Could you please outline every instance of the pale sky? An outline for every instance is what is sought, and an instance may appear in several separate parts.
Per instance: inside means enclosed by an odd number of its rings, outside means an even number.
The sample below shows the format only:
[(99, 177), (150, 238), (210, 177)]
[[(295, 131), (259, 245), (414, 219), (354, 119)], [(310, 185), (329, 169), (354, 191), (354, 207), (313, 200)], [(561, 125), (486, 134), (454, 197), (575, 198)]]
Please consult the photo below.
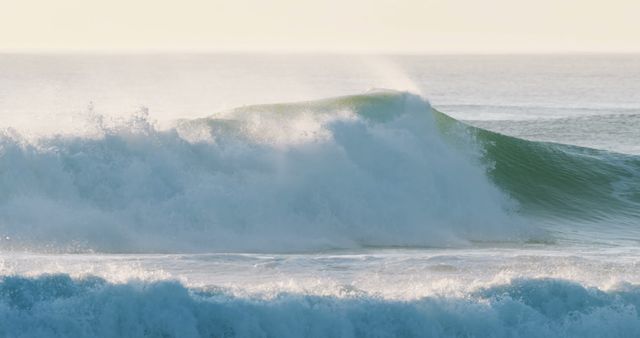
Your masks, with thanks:
[(640, 0), (361, 0), (135, 0), (0, 0), (0, 50), (40, 50), (63, 51), (67, 50), (132, 51), (284, 51), (412, 53), (627, 52), (640, 52)]

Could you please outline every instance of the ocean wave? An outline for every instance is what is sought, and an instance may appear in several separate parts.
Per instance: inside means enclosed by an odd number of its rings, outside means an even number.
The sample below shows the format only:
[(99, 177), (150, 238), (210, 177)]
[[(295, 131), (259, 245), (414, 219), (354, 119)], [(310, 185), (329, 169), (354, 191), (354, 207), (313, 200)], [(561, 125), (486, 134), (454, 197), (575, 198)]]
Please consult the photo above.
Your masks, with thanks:
[(474, 145), (478, 146), (482, 149), (484, 162), (489, 166), (488, 175), (505, 192), (518, 201), (521, 206), (520, 212), (562, 222), (577, 220), (583, 223), (603, 223), (611, 227), (623, 225), (635, 227), (640, 219), (640, 156), (630, 155), (583, 147), (547, 142), (536, 142), (513, 137), (464, 124), (442, 113), (434, 111), (442, 131), (455, 142), (467, 147), (469, 137), (460, 139), (459, 135), (470, 135)]
[(73, 279), (66, 275), (46, 275), (38, 277), (6, 276), (0, 279), (0, 335), (11, 337), (321, 337), (628, 337), (640, 335), (640, 287), (633, 285), (621, 285), (615, 289), (605, 291), (564, 280), (550, 279), (517, 279), (505, 284), (484, 287), (464, 296), (450, 297), (439, 295), (411, 300), (391, 300), (361, 293), (352, 293), (339, 296), (322, 296), (295, 294), (236, 296), (224, 290), (190, 289), (174, 281), (111, 283), (96, 277)]
[(517, 205), (490, 181), (471, 148), (461, 152), (440, 136), (429, 103), (417, 96), (402, 92), (379, 91), (374, 93), (309, 102), (242, 107), (206, 118), (179, 122), (175, 127), (163, 130), (154, 127), (143, 112), (126, 121), (109, 125), (101, 116), (92, 117), (92, 125), (85, 134), (51, 136), (29, 139), (19, 134), (6, 132), (0, 137), (0, 248), (44, 251), (161, 252), (226, 251), (298, 251), (369, 246), (433, 246), (442, 247), (466, 245), (471, 241), (498, 241), (525, 240), (534, 233), (515, 212)]
[(172, 128), (157, 129), (144, 112), (113, 124), (93, 112), (83, 133), (30, 138), (9, 130), (0, 134), (0, 250), (135, 252), (302, 251), (366, 247), (448, 247), (469, 245), (474, 242), (497, 242), (550, 241), (546, 232), (533, 224), (600, 224), (604, 227), (635, 229), (640, 217), (640, 157), (566, 145), (528, 141), (469, 126), (435, 110), (421, 97), (405, 92), (377, 91), (365, 94), (305, 102), (247, 106), (216, 114), (207, 118), (179, 121)]

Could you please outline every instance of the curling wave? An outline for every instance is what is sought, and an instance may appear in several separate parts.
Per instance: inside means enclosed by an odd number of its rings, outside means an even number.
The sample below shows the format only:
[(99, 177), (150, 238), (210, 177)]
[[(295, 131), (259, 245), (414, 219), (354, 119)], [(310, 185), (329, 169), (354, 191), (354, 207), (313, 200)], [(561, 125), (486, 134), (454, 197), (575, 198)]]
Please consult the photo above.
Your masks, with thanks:
[(103, 118), (94, 116), (90, 133), (29, 138), (7, 129), (0, 137), (0, 248), (47, 251), (155, 252), (216, 251), (302, 251), (373, 246), (413, 246), (444, 247), (466, 245), (475, 241), (523, 241), (544, 238), (545, 234), (532, 227), (530, 216), (637, 224), (640, 207), (640, 158), (577, 147), (527, 141), (509, 137), (466, 125), (432, 109), (428, 102), (413, 94), (391, 91), (376, 92), (309, 102), (248, 106), (216, 114), (208, 118), (180, 121), (168, 129), (158, 129), (141, 113), (126, 121), (108, 124)]
[(490, 182), (481, 166), (446, 142), (439, 133), (429, 103), (409, 93), (381, 91), (368, 94), (300, 103), (251, 106), (220, 113), (208, 118), (180, 122), (168, 130), (157, 130), (142, 113), (127, 121), (109, 125), (103, 118), (93, 118), (92, 133), (27, 139), (16, 133), (6, 132), (0, 137), (0, 230), (2, 247), (62, 251), (91, 250), (111, 252), (213, 251), (224, 250), (290, 251), (371, 246), (454, 246), (476, 241), (518, 240), (528, 231), (520, 218), (514, 214), (515, 204)]

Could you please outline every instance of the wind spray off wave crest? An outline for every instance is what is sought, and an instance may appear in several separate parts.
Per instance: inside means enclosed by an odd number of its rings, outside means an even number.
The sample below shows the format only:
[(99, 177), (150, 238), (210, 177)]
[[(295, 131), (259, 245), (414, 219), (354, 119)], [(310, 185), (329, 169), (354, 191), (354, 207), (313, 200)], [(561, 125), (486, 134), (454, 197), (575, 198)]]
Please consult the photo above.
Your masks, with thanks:
[(514, 206), (486, 177), (485, 170), (466, 152), (460, 152), (445, 142), (436, 128), (430, 105), (419, 97), (407, 93), (380, 91), (367, 94), (300, 103), (251, 106), (220, 113), (208, 118), (180, 122), (168, 130), (158, 130), (141, 116), (110, 127), (100, 126), (98, 136), (75, 135), (45, 137), (29, 141), (19, 135), (4, 133), (0, 139), (0, 232), (3, 236), (2, 248), (63, 251), (88, 250), (115, 252), (152, 252), (250, 250), (265, 251), (298, 251), (369, 246), (440, 246), (463, 245), (468, 242), (522, 239), (528, 232), (518, 217), (512, 214)]

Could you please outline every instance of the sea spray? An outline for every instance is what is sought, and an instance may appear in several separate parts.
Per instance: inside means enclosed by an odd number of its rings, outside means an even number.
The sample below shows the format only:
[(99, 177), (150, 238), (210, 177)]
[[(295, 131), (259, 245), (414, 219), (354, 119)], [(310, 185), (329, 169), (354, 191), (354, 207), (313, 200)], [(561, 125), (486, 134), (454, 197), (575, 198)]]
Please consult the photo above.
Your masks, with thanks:
[(159, 130), (149, 123), (143, 112), (126, 121), (110, 126), (101, 121), (94, 135), (42, 137), (32, 141), (5, 134), (0, 139), (0, 233), (11, 240), (2, 242), (3, 248), (64, 251), (153, 252), (246, 250), (265, 251), (299, 251), (370, 246), (428, 246), (443, 247), (465, 245), (472, 241), (524, 240), (531, 233), (515, 212), (516, 204), (489, 181), (484, 167), (446, 141), (436, 126), (430, 105), (418, 96), (400, 92), (378, 91), (373, 93), (310, 102), (242, 107), (206, 118), (179, 122), (173, 129)]

